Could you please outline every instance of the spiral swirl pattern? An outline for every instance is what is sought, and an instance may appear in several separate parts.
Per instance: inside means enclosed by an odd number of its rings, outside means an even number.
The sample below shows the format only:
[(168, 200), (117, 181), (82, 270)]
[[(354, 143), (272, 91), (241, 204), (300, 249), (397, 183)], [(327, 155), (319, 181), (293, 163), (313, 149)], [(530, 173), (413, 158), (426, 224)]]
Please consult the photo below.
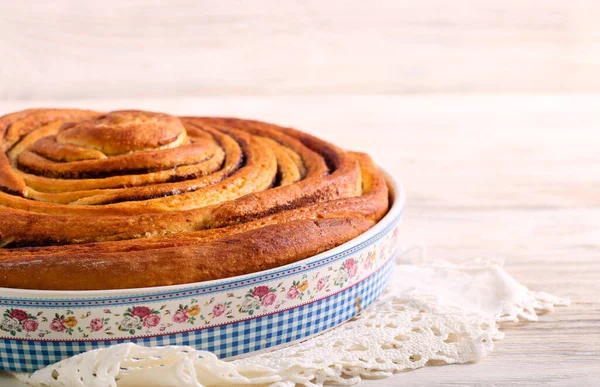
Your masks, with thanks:
[(331, 144), (296, 130), (255, 121), (225, 118), (178, 117), (165, 114), (139, 111), (119, 111), (107, 113), (80, 110), (32, 109), (0, 117), (0, 287), (71, 290), (128, 288), (179, 284), (222, 278), (254, 272), (290, 263), (332, 248), (364, 232), (384, 216), (388, 209), (388, 188), (382, 174), (366, 154), (343, 151)]

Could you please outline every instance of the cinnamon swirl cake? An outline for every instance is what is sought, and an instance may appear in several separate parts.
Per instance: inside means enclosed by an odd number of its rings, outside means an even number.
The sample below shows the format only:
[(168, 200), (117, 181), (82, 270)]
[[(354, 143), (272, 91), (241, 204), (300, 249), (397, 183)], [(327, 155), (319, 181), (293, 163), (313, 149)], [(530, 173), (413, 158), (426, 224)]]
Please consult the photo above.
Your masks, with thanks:
[(388, 209), (388, 188), (382, 173), (367, 155), (343, 150), (315, 137), (296, 130), (256, 121), (227, 118), (181, 117), (142, 111), (118, 111), (107, 113), (83, 110), (33, 109), (6, 115), (0, 120), (0, 287), (32, 289), (77, 290), (130, 288), (188, 283), (222, 278), (260, 271), (294, 262), (335, 247), (363, 233), (384, 216)]

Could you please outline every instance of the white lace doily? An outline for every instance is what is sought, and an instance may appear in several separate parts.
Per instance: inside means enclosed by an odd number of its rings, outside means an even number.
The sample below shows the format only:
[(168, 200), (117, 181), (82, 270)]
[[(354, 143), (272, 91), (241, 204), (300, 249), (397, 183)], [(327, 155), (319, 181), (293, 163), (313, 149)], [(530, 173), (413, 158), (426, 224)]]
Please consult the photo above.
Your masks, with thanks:
[(426, 262), (419, 258), (405, 261), (410, 254), (404, 254), (396, 267), (392, 284), (384, 297), (357, 317), (339, 327), (303, 343), (279, 350), (229, 362), (220, 360), (210, 353), (187, 347), (170, 347), (148, 348), (130, 344), (122, 344), (81, 354), (47, 367), (32, 374), (17, 374), (18, 379), (35, 386), (69, 387), (196, 386), (230, 385), (319, 386), (326, 382), (348, 385), (357, 383), (364, 377), (387, 377), (398, 371), (432, 365), (473, 362), (481, 359), (493, 350), (495, 340), (501, 339), (503, 335), (498, 329), (498, 322), (523, 320), (536, 322), (538, 313), (551, 312), (555, 305), (567, 305), (568, 301), (543, 293), (532, 292), (519, 283), (504, 270), (500, 262), (477, 260), (459, 264), (437, 261)]

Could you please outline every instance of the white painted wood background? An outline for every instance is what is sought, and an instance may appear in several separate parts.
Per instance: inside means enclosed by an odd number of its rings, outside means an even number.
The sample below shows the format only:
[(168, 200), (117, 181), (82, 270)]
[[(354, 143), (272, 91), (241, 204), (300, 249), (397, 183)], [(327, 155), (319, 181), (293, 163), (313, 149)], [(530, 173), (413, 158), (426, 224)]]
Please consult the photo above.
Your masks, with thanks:
[[(366, 151), (405, 185), (408, 197), (402, 234), (406, 243), (426, 245), (429, 257), (450, 258), (494, 257), (505, 259), (507, 271), (533, 290), (546, 291), (572, 299), (573, 305), (541, 317), (539, 322), (506, 326), (506, 339), (498, 343), (495, 352), (478, 364), (430, 367), (395, 375), (392, 379), (363, 382), (364, 387), (407, 386), (520, 386), (524, 387), (561, 386), (600, 386), (600, 94), (586, 95), (357, 96), (215, 97), (176, 99), (141, 99), (5, 102), (0, 109), (0, 114), (33, 106), (75, 106), (100, 109), (137, 108), (192, 115), (232, 115), (266, 120), (303, 129), (351, 149)], [(0, 374), (0, 386), (17, 386), (5, 375)]]
[(363, 1), (341, 0), (259, 0), (251, 1), (163, 0), (80, 0), (28, 1), (0, 0), (0, 99), (149, 97), (237, 94), (251, 95), (312, 94), (384, 94), (430, 92), (577, 92), (600, 91), (600, 2), (596, 0), (383, 0)]

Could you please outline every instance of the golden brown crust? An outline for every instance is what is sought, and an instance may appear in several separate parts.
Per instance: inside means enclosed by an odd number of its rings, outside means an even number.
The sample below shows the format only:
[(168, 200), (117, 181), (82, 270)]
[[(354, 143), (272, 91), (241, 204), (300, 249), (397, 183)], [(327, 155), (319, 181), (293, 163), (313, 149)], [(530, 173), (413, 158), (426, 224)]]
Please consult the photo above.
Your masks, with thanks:
[(261, 122), (226, 118), (175, 117), (158, 113), (124, 111), (105, 114), (87, 111), (35, 109), (0, 117), (0, 220), (0, 287), (73, 290), (126, 288), (178, 284), (222, 278), (268, 269), (296, 261), (334, 247), (364, 232), (384, 216), (388, 208), (388, 189), (382, 174), (367, 155), (343, 151), (331, 144), (299, 131)]

